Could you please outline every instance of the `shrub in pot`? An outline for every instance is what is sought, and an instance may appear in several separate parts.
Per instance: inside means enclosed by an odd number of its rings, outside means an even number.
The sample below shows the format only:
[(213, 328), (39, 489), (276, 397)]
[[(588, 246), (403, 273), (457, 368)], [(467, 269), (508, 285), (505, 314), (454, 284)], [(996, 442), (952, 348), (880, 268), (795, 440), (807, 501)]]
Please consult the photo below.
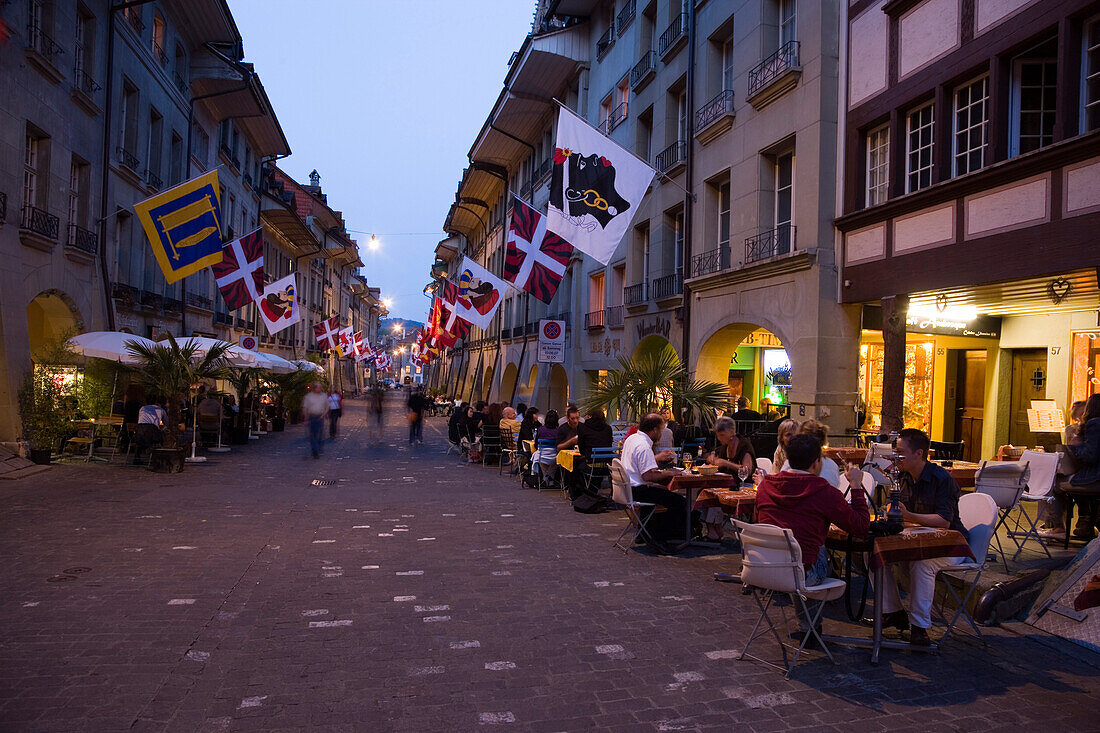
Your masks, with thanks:
[(48, 464), (54, 451), (70, 428), (69, 417), (65, 408), (60, 384), (56, 382), (49, 370), (39, 365), (27, 373), (19, 393), (19, 405), (24, 439), (30, 444), (29, 457), (33, 462), (40, 464)]

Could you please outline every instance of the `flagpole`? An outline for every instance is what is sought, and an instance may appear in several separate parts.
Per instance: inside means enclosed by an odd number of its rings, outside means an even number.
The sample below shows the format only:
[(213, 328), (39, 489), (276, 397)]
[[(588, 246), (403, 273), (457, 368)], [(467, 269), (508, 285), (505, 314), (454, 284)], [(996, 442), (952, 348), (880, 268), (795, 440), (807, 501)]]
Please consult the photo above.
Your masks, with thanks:
[(556, 104), (602, 136), (606, 138), (623, 150), (654, 171), (655, 175), (680, 188), (695, 202), (697, 197), (691, 191), (668, 175), (656, 169), (646, 160), (632, 151), (620, 145), (598, 128), (590, 123), (585, 119), (571, 110), (568, 106), (556, 98), (551, 98)]

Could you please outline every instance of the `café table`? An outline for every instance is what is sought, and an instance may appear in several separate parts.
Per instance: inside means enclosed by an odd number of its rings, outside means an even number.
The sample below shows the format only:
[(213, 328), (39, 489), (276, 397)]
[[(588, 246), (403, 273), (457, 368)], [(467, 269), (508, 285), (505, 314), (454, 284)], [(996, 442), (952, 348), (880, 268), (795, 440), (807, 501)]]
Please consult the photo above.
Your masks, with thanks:
[(945, 469), (956, 481), (960, 488), (973, 488), (975, 485), (975, 476), (981, 465), (980, 463), (958, 460), (953, 461), (932, 461)]
[[(877, 665), (881, 648), (926, 652), (939, 652), (938, 643), (927, 646), (916, 646), (900, 641), (882, 639), (882, 598), (887, 566), (894, 563), (915, 561), (943, 557), (959, 557), (973, 559), (971, 549), (962, 534), (954, 530), (923, 527), (909, 527), (899, 534), (872, 538), (868, 565), (873, 574), (874, 593), (873, 610), (873, 631), (872, 638), (823, 635), (825, 641), (845, 645), (871, 648), (871, 663)], [(847, 533), (833, 525), (829, 530), (828, 538), (834, 541), (848, 540)]]
[(862, 465), (868, 452), (866, 448), (852, 447), (827, 447), (823, 452), (825, 457), (830, 458), (837, 461), (843, 465), (849, 462)]
[(692, 510), (697, 499), (698, 493), (704, 489), (727, 489), (738, 485), (740, 481), (737, 477), (719, 473), (707, 476), (688, 473), (682, 473), (671, 480), (668, 486), (668, 490), (679, 493), (684, 493), (687, 499), (686, 525), (685, 527), (684, 542), (672, 549), (678, 552), (691, 544), (691, 524)]
[(580, 451), (575, 449), (558, 451), (556, 460), (557, 464), (571, 474), (574, 470), (574, 462), (575, 458), (581, 455)]

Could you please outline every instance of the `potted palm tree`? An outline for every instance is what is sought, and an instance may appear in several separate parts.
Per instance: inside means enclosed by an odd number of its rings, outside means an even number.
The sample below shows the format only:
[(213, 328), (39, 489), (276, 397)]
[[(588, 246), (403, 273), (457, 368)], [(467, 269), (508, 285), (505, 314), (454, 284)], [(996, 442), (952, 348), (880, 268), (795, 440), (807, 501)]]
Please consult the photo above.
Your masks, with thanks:
[(181, 472), (184, 464), (184, 451), (180, 446), (181, 404), (190, 399), (194, 387), (210, 380), (224, 377), (227, 369), (225, 357), (229, 344), (223, 343), (212, 346), (201, 357), (199, 347), (189, 340), (181, 345), (169, 334), (166, 342), (159, 342), (151, 346), (131, 341), (125, 345), (138, 359), (135, 369), (137, 379), (152, 393), (166, 397), (168, 419), (163, 447), (154, 451), (149, 468), (164, 472)]
[(300, 409), (302, 400), (308, 391), (310, 383), (315, 380), (316, 373), (304, 370), (299, 370), (291, 373), (271, 375), (271, 379), (275, 385), (274, 397), (275, 413), (273, 420), (274, 431), (284, 430), (288, 415), (292, 425), (300, 422)]
[(234, 390), (236, 398), (237, 411), (231, 432), (231, 444), (236, 445), (247, 445), (250, 431), (250, 416), (247, 409), (246, 398), (258, 383), (259, 369), (250, 367), (233, 367), (228, 369), (227, 379)]

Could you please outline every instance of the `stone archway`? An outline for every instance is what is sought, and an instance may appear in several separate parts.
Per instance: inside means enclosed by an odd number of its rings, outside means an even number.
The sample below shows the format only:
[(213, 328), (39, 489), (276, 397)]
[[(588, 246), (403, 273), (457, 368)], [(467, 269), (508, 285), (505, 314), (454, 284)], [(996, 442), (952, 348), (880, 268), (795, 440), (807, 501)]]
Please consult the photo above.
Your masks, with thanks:
[(774, 405), (787, 404), (791, 380), (783, 378), (781, 367), (784, 362), (789, 368), (789, 374), (796, 374), (796, 367), (785, 343), (769, 329), (748, 323), (734, 323), (719, 327), (704, 342), (698, 353), (694, 378), (730, 386), (731, 399), (741, 395), (747, 397), (754, 409), (759, 409), (761, 400), (766, 399)]
[(500, 395), (500, 399), (511, 401), (516, 391), (518, 372), (517, 366), (513, 363), (509, 362), (506, 366), (501, 379)]
[(40, 293), (27, 304), (26, 311), (29, 348), (32, 358), (48, 344), (56, 340), (67, 332), (79, 332), (83, 330), (84, 321), (73, 299), (62, 291), (51, 289)]
[(564, 415), (565, 408), (568, 403), (568, 376), (563, 366), (555, 363), (551, 366), (549, 377), (548, 400), (547, 410), (552, 409), (558, 410), (559, 414)]
[(494, 369), (492, 365), (490, 365), (485, 368), (482, 383), (482, 392), (481, 390), (482, 399), (489, 400), (492, 394), (492, 387), (494, 375)]
[(669, 352), (674, 355), (678, 363), (680, 362), (680, 356), (676, 349), (668, 340), (661, 336), (657, 335), (649, 335), (638, 342), (632, 354), (632, 359), (638, 359), (653, 354), (658, 354), (662, 352)]

